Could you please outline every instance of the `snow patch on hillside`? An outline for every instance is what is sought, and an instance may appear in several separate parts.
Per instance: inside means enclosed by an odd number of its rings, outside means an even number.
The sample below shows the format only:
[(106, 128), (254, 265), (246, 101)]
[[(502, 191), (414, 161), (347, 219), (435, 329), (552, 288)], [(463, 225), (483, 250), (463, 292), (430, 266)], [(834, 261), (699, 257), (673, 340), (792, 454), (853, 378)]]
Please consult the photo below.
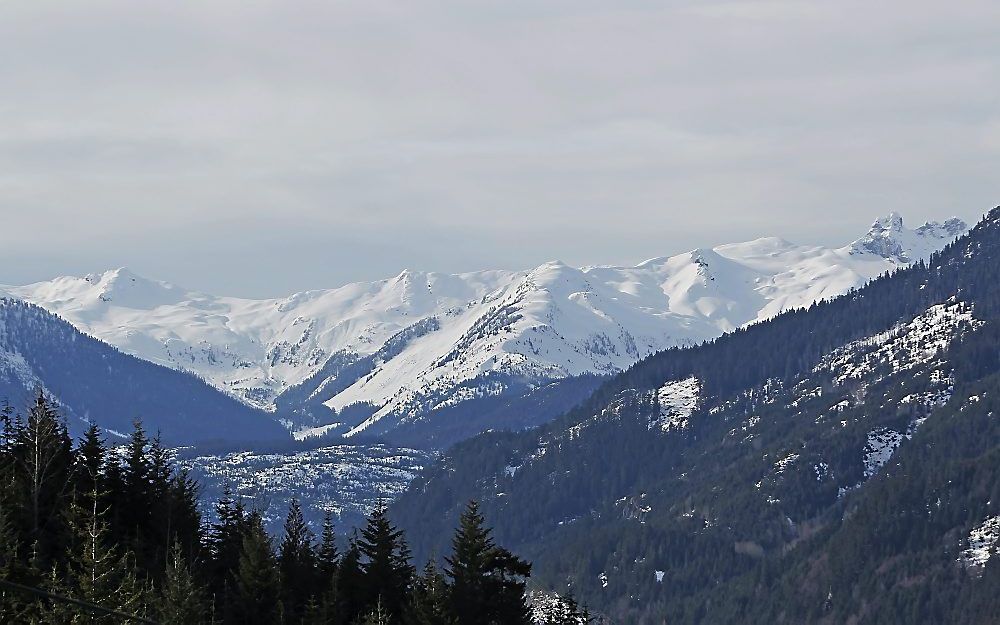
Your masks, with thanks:
[(41, 382), (31, 367), (20, 353), (0, 349), (0, 373), (8, 374), (22, 384), (25, 389), (31, 390), (41, 386)]
[(864, 454), (863, 462), (865, 467), (864, 474), (866, 479), (875, 475), (881, 467), (885, 465), (891, 458), (893, 454), (905, 437), (903, 434), (887, 428), (877, 428), (868, 434)]
[(984, 567), (995, 553), (997, 544), (1000, 539), (1000, 516), (993, 516), (985, 520), (971, 530), (967, 538), (968, 548), (962, 551), (960, 559), (967, 567)]
[(776, 474), (782, 474), (787, 468), (791, 466), (799, 459), (800, 455), (797, 453), (792, 452), (787, 454), (774, 463), (773, 467)]
[(556, 623), (568, 625), (587, 625), (588, 619), (570, 616), (569, 605), (563, 597), (556, 593), (538, 590), (529, 591), (527, 599), (531, 612), (532, 622), (538, 625), (545, 625), (551, 623)]
[(869, 385), (882, 377), (875, 373), (884, 368), (887, 375), (909, 370), (933, 360), (938, 353), (945, 350), (956, 336), (980, 327), (984, 322), (974, 317), (971, 307), (961, 302), (953, 302), (933, 306), (908, 323), (898, 325), (890, 330), (849, 344), (836, 350), (823, 359), (814, 370), (833, 372), (835, 384), (841, 385), (852, 380), (856, 381), (865, 380)]
[(656, 398), (659, 405), (659, 415), (650, 421), (649, 429), (659, 429), (664, 432), (688, 428), (690, 418), (698, 406), (701, 386), (699, 381), (696, 377), (692, 376), (683, 380), (669, 382), (660, 387), (656, 393)]
[(340, 423), (332, 423), (321, 426), (309, 428), (304, 428), (293, 432), (293, 436), (295, 440), (301, 441), (313, 438), (321, 437), (329, 433), (343, 424)]

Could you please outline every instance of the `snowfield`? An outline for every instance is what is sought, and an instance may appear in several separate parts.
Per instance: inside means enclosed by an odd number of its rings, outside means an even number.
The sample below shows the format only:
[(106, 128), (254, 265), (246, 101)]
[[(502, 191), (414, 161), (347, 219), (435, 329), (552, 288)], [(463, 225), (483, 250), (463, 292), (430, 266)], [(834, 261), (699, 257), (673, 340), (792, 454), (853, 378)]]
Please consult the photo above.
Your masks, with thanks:
[(406, 271), (392, 278), (262, 300), (215, 296), (144, 278), (124, 269), (21, 286), (0, 287), (1, 293), (33, 302), (65, 318), (79, 329), (136, 356), (194, 374), (250, 405), (277, 412), (301, 438), (324, 433), (355, 435), (421, 419), (439, 409), (571, 376), (617, 372), (654, 352), (673, 346), (694, 344), (784, 311), (843, 293), (884, 272), (929, 256), (968, 229), (957, 218), (908, 230), (896, 214), (878, 220), (864, 236), (841, 248), (796, 245), (773, 237), (652, 259), (633, 267), (572, 267), (552, 261), (529, 271), (482, 271), (455, 275)]
[(688, 426), (690, 417), (698, 407), (700, 384), (696, 377), (692, 376), (680, 381), (669, 382), (658, 388), (656, 396), (660, 408), (659, 415), (649, 425), (649, 429), (659, 429), (664, 432), (684, 429)]
[(969, 547), (961, 552), (961, 560), (968, 567), (983, 567), (991, 558), (1000, 539), (1000, 516), (994, 516), (987, 519), (971, 530), (967, 540)]

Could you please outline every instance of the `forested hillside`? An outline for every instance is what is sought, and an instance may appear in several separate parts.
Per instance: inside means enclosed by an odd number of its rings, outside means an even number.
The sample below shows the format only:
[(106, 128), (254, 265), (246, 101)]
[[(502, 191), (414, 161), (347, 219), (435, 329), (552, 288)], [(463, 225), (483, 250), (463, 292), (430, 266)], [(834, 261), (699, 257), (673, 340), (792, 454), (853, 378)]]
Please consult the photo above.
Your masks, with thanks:
[(242, 442), (289, 439), (287, 433), (268, 413), (252, 408), (213, 388), (197, 377), (134, 357), (79, 331), (62, 319), (36, 306), (15, 300), (0, 298), (0, 401), (23, 406), (43, 388), (64, 410), (71, 433), (82, 433), (90, 421), (97, 423), (112, 437), (123, 442), (134, 418), (141, 417), (150, 429), (161, 431), (165, 440), (173, 444), (188, 444), (221, 441), (233, 444)]
[(440, 531), (453, 522), (464, 500), (478, 498), (499, 539), (535, 560), (538, 581), (557, 592), (571, 592), (623, 623), (836, 623), (991, 622), (1000, 611), (996, 593), (1000, 564), (992, 557), (1000, 532), (1000, 482), (996, 479), (1000, 426), (994, 416), (1000, 397), (1000, 207), (965, 236), (925, 262), (883, 277), (858, 291), (736, 331), (697, 348), (668, 350), (646, 359), (602, 386), (586, 403), (547, 426), (526, 433), (488, 433), (456, 446), (418, 479), (391, 510), (411, 534), (418, 557), (440, 549)]

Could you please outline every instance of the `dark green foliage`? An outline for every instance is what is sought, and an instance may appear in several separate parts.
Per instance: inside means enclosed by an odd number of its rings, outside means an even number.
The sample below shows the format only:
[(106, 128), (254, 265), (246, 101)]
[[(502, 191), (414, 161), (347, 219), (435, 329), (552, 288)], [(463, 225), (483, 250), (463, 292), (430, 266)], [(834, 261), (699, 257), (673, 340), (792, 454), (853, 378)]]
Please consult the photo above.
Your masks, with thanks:
[(409, 604), (404, 614), (404, 622), (408, 625), (457, 625), (458, 621), (452, 610), (451, 595), (446, 579), (434, 564), (433, 560), (429, 560), (420, 575), (414, 578)]
[(452, 603), (455, 595), (431, 563), (422, 576), (414, 576), (405, 536), (391, 523), (384, 505), (377, 506), (360, 536), (352, 536), (342, 557), (337, 545), (332, 516), (326, 515), (318, 547), (297, 500), (290, 503), (283, 534), (276, 549), (260, 515), (226, 493), (216, 504), (216, 520), (203, 532), (198, 506), (199, 489), (156, 436), (150, 439), (138, 421), (124, 448), (110, 451), (97, 427), (88, 428), (74, 449), (61, 417), (49, 399), (39, 394), (25, 420), (7, 407), (0, 408), (0, 579), (86, 603), (87, 607), (54, 598), (0, 588), (0, 622), (53, 623), (118, 623), (122, 620), (108, 611), (154, 619), (165, 624), (214, 624), (351, 625), (370, 623), (455, 625)]
[[(343, 607), (340, 597), (340, 575), (341, 563), (339, 551), (336, 542), (332, 516), (328, 511), (324, 516), (323, 526), (320, 545), (316, 553), (315, 586), (315, 594), (310, 601), (310, 605), (305, 621), (311, 623), (339, 623)], [(361, 576), (355, 559), (355, 572), (358, 578)]]
[(13, 436), (12, 457), (13, 470), (12, 511), (21, 513), (18, 524), (24, 538), (21, 543), (30, 553), (31, 566), (37, 571), (47, 571), (56, 560), (62, 547), (67, 541), (69, 529), (66, 522), (64, 502), (72, 492), (73, 458), (70, 439), (64, 423), (48, 400), (40, 393), (31, 407), (23, 426), (16, 422)]
[(235, 593), (230, 612), (235, 622), (256, 625), (268, 625), (280, 622), (282, 614), (282, 606), (280, 600), (280, 577), (270, 538), (264, 530), (262, 518), (254, 511), (247, 517), (243, 530), (243, 542), (235, 577)]
[(321, 576), (328, 578), (333, 577), (337, 571), (337, 563), (339, 559), (339, 551), (337, 545), (332, 516), (328, 511), (324, 517), (320, 546), (319, 547), (316, 558), (318, 571)]
[(165, 576), (162, 581), (156, 605), (156, 611), (159, 622), (165, 625), (196, 625), (207, 622), (210, 613), (208, 599), (203, 588), (195, 578), (194, 573), (185, 558), (184, 552), (179, 543), (176, 543), (170, 554)]
[(216, 605), (223, 609), (231, 603), (230, 598), (234, 590), (233, 574), (237, 569), (243, 542), (243, 531), (245, 515), (242, 503), (234, 501), (227, 489), (216, 505), (216, 521), (210, 528), (206, 538), (208, 562), (206, 567), (210, 593), (215, 597)]
[[(147, 609), (148, 589), (137, 574), (133, 557), (129, 552), (121, 553), (109, 542), (109, 530), (103, 514), (98, 507), (99, 496), (95, 491), (88, 499), (89, 509), (73, 503), (69, 514), (72, 531), (65, 563), (54, 567), (47, 581), (51, 592), (128, 614), (145, 615)], [(81, 609), (74, 605), (54, 601), (44, 612), (44, 619), (53, 622), (73, 622)], [(118, 623), (118, 616), (95, 616), (87, 622), (100, 623)]]
[(336, 611), (339, 618), (337, 623), (351, 623), (356, 616), (362, 613), (369, 595), (365, 586), (364, 575), (361, 566), (361, 556), (356, 537), (352, 537), (347, 550), (338, 565)]
[(91, 424), (87, 429), (76, 450), (74, 465), (74, 484), (75, 492), (78, 497), (86, 497), (96, 492), (106, 492), (106, 486), (104, 482), (103, 475), (106, 459), (106, 448), (99, 429), (95, 424)]
[(412, 576), (414, 572), (410, 562), (410, 553), (402, 531), (397, 529), (388, 518), (387, 508), (382, 504), (378, 504), (361, 533), (358, 548), (362, 557), (361, 567), (364, 586), (369, 590), (365, 605), (366, 614), (378, 607), (378, 612), (393, 615), (393, 622), (397, 622), (403, 612)]
[(305, 608), (316, 596), (320, 589), (318, 582), (317, 557), (313, 543), (313, 534), (304, 521), (301, 508), (294, 498), (290, 504), (284, 527), (284, 533), (279, 549), (278, 558), (283, 594), (282, 600), (285, 618), (291, 622), (298, 622), (303, 618)]
[(460, 623), (471, 625), (509, 624), (514, 625), (531, 623), (530, 613), (525, 601), (525, 579), (530, 576), (531, 566), (508, 551), (495, 545), (478, 507), (478, 502), (471, 501), (459, 521), (459, 527), (452, 541), (452, 555), (446, 559), (448, 566), (446, 573), (451, 578), (450, 599), (454, 613)]

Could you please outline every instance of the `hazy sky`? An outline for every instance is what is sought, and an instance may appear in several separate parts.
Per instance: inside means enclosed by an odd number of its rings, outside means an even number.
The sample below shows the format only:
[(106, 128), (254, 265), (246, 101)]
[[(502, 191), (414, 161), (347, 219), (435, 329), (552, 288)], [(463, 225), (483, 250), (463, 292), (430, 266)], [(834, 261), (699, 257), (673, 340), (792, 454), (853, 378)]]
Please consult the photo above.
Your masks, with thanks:
[(554, 257), (572, 264), (627, 263), (708, 245), (774, 234), (802, 242), (844, 243), (860, 235), (877, 215), (897, 209), (910, 223), (956, 215), (972, 221), (1000, 200), (1000, 2), (989, 1), (777, 1), (747, 2), (327, 0), (117, 2), (5, 0), (0, 9), (0, 283), (18, 283), (124, 265), (142, 274), (217, 293), (261, 296), (390, 276), (404, 267), (447, 271), (529, 267)]

